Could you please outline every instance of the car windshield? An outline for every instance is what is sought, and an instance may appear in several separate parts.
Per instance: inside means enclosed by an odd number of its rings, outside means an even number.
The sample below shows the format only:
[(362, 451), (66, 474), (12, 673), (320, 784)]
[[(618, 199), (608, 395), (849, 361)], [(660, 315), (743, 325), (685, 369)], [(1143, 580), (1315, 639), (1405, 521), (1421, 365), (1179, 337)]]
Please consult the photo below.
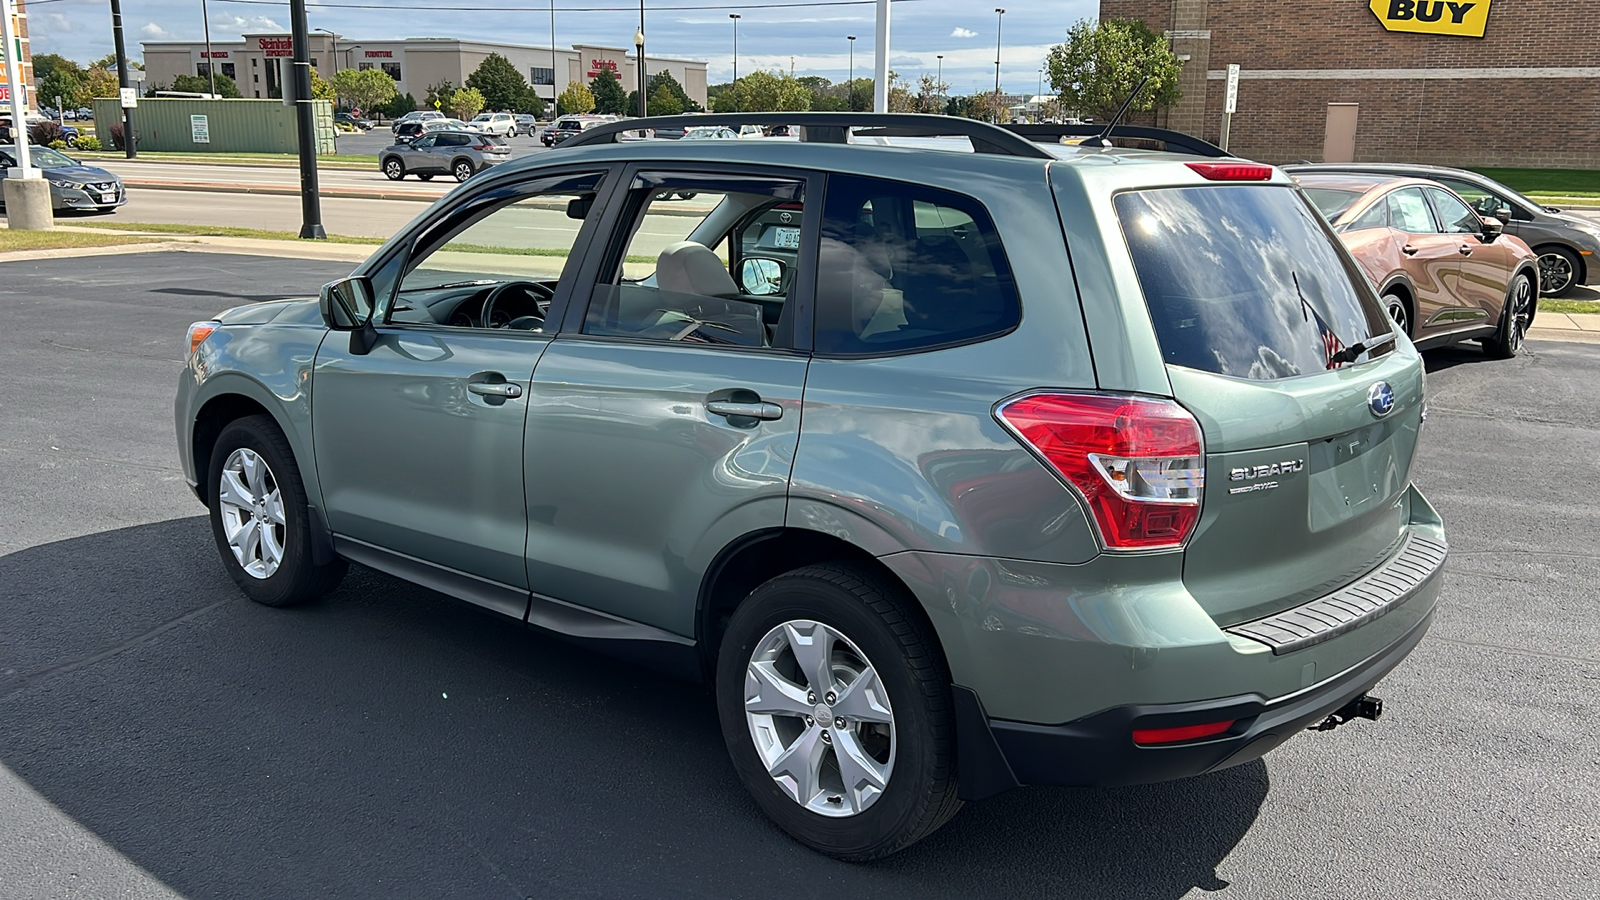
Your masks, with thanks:
[(1362, 196), (1361, 192), (1326, 188), (1307, 188), (1305, 192), (1319, 212), (1330, 222), (1334, 222), (1341, 216)]
[(491, 114), (484, 113), (486, 114), (480, 114), (471, 121), (478, 122), (482, 121), (485, 122), (494, 120)]
[(78, 166), (78, 162), (55, 150), (45, 147), (35, 146), (30, 148), (30, 160), (32, 164), (42, 169)]

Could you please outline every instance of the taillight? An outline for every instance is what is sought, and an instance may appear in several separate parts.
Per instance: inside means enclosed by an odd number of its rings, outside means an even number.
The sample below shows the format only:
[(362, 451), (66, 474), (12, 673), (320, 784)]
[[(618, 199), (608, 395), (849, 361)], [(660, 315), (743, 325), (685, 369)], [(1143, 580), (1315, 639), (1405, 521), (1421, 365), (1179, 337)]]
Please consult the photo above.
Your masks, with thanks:
[(221, 324), (215, 321), (204, 321), (191, 324), (188, 329), (189, 355), (193, 355), (202, 342)]
[(1196, 524), (1205, 477), (1199, 425), (1192, 415), (1172, 400), (1093, 394), (1037, 394), (1020, 398), (998, 409), (997, 416), (1012, 432), (1038, 452), (1088, 503), (1106, 549), (1149, 549), (1181, 546)]
[(1165, 728), (1141, 729), (1133, 729), (1132, 734), (1134, 742), (1141, 745), (1164, 744), (1197, 740), (1218, 735), (1228, 730), (1236, 720), (1227, 720), (1217, 722)]
[(1252, 163), (1190, 162), (1187, 166), (1208, 180), (1221, 181), (1266, 181), (1271, 179), (1272, 170), (1270, 166)]

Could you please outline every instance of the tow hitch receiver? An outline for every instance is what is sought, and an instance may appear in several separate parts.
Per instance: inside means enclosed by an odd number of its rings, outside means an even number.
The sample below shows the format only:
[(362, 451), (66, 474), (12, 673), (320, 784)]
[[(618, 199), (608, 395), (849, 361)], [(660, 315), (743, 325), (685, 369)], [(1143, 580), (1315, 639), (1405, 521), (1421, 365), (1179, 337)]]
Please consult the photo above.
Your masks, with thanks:
[(1319, 723), (1308, 728), (1313, 731), (1328, 731), (1358, 718), (1367, 719), (1375, 721), (1379, 719), (1383, 710), (1383, 701), (1379, 698), (1363, 694), (1354, 698), (1348, 703)]

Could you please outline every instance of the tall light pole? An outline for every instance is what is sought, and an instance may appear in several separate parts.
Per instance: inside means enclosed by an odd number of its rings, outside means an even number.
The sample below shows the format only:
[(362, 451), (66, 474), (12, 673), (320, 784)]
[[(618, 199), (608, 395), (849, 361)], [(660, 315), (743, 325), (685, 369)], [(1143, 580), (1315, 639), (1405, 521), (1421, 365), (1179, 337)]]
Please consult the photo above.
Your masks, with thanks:
[(856, 35), (847, 35), (847, 39), (849, 43), (849, 77), (847, 83), (847, 104), (850, 110), (853, 111), (854, 105), (854, 79), (853, 46), (856, 39)]
[(303, 239), (327, 239), (321, 217), (316, 151), (315, 120), (311, 90), (311, 69), (309, 51), (309, 32), (305, 0), (290, 0), (293, 92), (296, 110), (299, 168), (302, 205), (302, 225), (298, 236)]
[(552, 100), (551, 119), (556, 117), (556, 100), (559, 95), (559, 90), (557, 86), (557, 61), (554, 0), (550, 1), (550, 32), (552, 69), (551, 74)]
[(216, 96), (215, 70), (216, 65), (209, 34), (209, 20), (206, 0), (201, 0), (205, 43), (205, 52), (211, 95)]
[(873, 108), (876, 113), (888, 113), (889, 72), (888, 66), (890, 39), (890, 0), (878, 0), (876, 22), (876, 53), (874, 73), (874, 95)]
[(329, 34), (332, 40), (332, 70), (329, 76), (336, 75), (338, 70), (337, 60), (338, 52), (338, 48), (337, 41), (339, 36), (334, 32), (325, 28), (317, 28), (313, 30)]
[(937, 63), (936, 85), (939, 91), (940, 105), (940, 111), (943, 112), (944, 108), (944, 88), (942, 80), (942, 66), (943, 54), (936, 55)]
[(644, 0), (640, 0), (640, 24), (635, 36), (637, 58), (639, 105), (639, 114), (640, 118), (647, 117), (646, 72), (644, 49), (645, 38), (644, 27), (645, 7)]
[(741, 14), (733, 13), (728, 16), (733, 22), (733, 82), (736, 83), (738, 79), (737, 71), (738, 55), (738, 23), (741, 18)]
[(995, 105), (994, 112), (995, 122), (998, 123), (1000, 119), (1001, 89), (1000, 81), (1001, 75), (1001, 28), (1005, 8), (995, 8), (997, 15), (997, 31), (995, 89)]

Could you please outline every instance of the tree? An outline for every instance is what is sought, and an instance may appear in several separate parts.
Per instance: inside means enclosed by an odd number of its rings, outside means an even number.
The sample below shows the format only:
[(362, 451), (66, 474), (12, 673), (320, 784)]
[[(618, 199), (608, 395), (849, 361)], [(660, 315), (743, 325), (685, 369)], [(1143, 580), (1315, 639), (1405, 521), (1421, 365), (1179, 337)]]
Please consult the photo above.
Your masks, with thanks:
[(658, 91), (664, 86), (673, 95), (678, 102), (682, 112), (701, 112), (701, 107), (689, 97), (683, 87), (670, 72), (661, 72), (648, 77), (647, 85), (649, 92), (651, 108), (654, 108)]
[(848, 110), (849, 105), (845, 97), (829, 94), (814, 95), (811, 110), (816, 111), (836, 112)]
[(60, 72), (72, 75), (81, 80), (83, 73), (83, 68), (73, 61), (54, 53), (36, 54), (32, 58), (36, 81), (42, 83), (54, 73)]
[(600, 68), (588, 87), (593, 100), (593, 110), (599, 115), (631, 115), (637, 113), (637, 105), (629, 106), (626, 94), (615, 73), (607, 68)]
[(483, 111), (485, 104), (484, 96), (477, 90), (473, 88), (462, 88), (453, 92), (446, 107), (452, 117), (465, 121), (470, 120)]
[(453, 83), (446, 79), (429, 85), (422, 106), (426, 109), (441, 110), (447, 107), (455, 90)]
[(721, 93), (714, 108), (718, 112), (734, 112), (805, 111), (811, 108), (811, 93), (792, 76), (776, 72), (757, 71), (740, 78), (731, 89)]
[(382, 107), (398, 95), (394, 80), (380, 69), (375, 68), (363, 70), (345, 68), (334, 74), (331, 82), (337, 97), (346, 106), (370, 113)]
[(845, 83), (846, 97), (850, 111), (868, 111), (873, 108), (874, 96), (874, 78), (858, 78)]
[(497, 53), (490, 53), (466, 80), (466, 85), (479, 91), (484, 98), (486, 108), (497, 111), (512, 109), (528, 87), (526, 80), (517, 68), (505, 57)]
[(520, 94), (513, 108), (515, 112), (533, 115), (537, 118), (543, 118), (546, 112), (547, 104), (531, 86)]
[(647, 103), (649, 116), (669, 116), (678, 115), (684, 112), (684, 107), (677, 97), (665, 84), (657, 86), (649, 97)]
[(408, 93), (404, 94), (396, 94), (381, 110), (390, 118), (398, 118), (417, 109), (418, 105), (414, 95)]
[(821, 76), (802, 76), (796, 79), (803, 87), (812, 92), (814, 102), (818, 95), (829, 89), (832, 85), (829, 79)]
[(1110, 19), (1097, 23), (1087, 19), (1078, 21), (1069, 29), (1066, 42), (1052, 47), (1048, 55), (1048, 75), (1052, 87), (1065, 107), (1092, 114), (1098, 119), (1109, 120), (1147, 74), (1151, 81), (1129, 107), (1134, 111), (1146, 111), (1173, 106), (1181, 96), (1178, 81), (1181, 66), (1164, 38), (1140, 20)]
[(93, 66), (85, 74), (83, 91), (80, 95), (80, 106), (88, 105), (87, 100), (106, 98), (115, 98), (119, 96), (119, 83), (115, 74), (100, 66)]
[(80, 101), (80, 93), (85, 86), (82, 76), (77, 72), (62, 66), (56, 66), (47, 75), (37, 78), (37, 92), (42, 103), (53, 104), (57, 96), (61, 97), (63, 106), (73, 108), (83, 105)]
[[(203, 93), (211, 93), (211, 81), (208, 76), (192, 75), (179, 75), (174, 80), (171, 90), (180, 92)], [(218, 72), (215, 76), (216, 93), (219, 97), (236, 99), (243, 97), (233, 79)]]
[(587, 113), (595, 109), (595, 99), (587, 87), (578, 81), (571, 81), (567, 87), (557, 98), (558, 114), (566, 115)]
[[(316, 69), (312, 66), (310, 73), (312, 99), (317, 100), (323, 100), (333, 103), (336, 98), (335, 90), (329, 82), (319, 76)], [(221, 89), (221, 79), (226, 76), (218, 75), (218, 93), (223, 93)], [(224, 92), (223, 96), (227, 96)]]
[[(103, 57), (91, 63), (90, 68), (96, 67), (108, 69), (114, 72), (117, 66), (117, 61), (115, 53), (108, 53)], [(144, 70), (144, 64), (130, 58), (128, 64), (130, 68)]]
[(891, 69), (889, 73), (888, 112), (911, 112), (915, 111), (914, 99), (909, 88), (901, 77)]
[(939, 81), (933, 76), (923, 74), (919, 79), (917, 92), (912, 101), (912, 110), (919, 113), (941, 113), (945, 111), (944, 97), (948, 94), (949, 83)]

